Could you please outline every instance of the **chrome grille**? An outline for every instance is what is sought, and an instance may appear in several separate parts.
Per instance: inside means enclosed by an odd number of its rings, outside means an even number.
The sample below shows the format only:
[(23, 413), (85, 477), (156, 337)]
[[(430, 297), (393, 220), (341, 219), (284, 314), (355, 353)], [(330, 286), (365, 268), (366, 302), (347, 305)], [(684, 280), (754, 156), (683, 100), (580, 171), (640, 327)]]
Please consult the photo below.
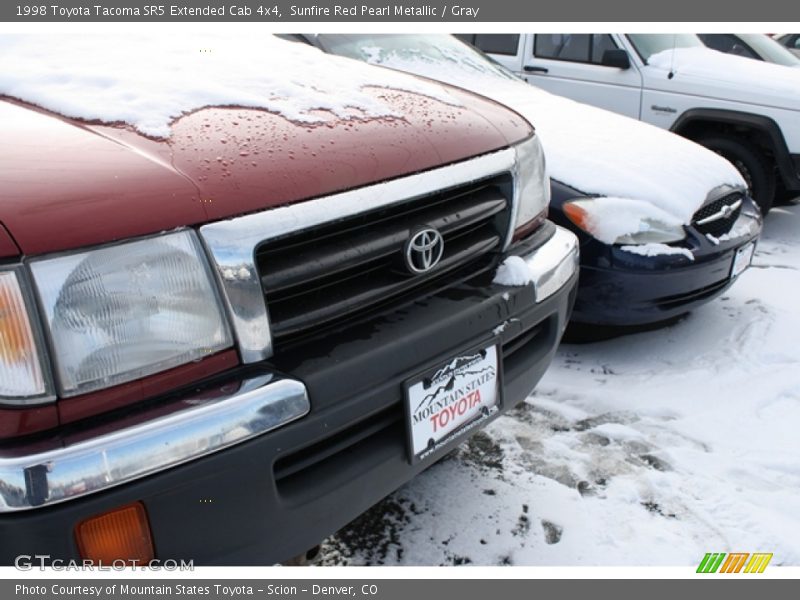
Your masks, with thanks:
[(728, 233), (741, 212), (743, 201), (743, 196), (741, 192), (735, 192), (726, 195), (701, 207), (693, 216), (692, 224), (701, 234), (707, 234), (717, 237)]
[[(437, 284), (446, 284), (463, 275), (464, 267), (474, 270), (488, 265), (501, 249), (508, 231), (512, 204), (512, 175), (507, 173), (419, 198), (302, 231), (262, 244), (256, 251), (256, 261), (269, 313), (273, 339), (276, 344), (296, 336), (361, 316), (372, 309), (415, 298)], [(422, 226), (436, 229), (444, 238), (444, 251), (438, 264), (427, 273), (415, 274), (409, 272), (404, 260), (404, 246), (415, 231)]]

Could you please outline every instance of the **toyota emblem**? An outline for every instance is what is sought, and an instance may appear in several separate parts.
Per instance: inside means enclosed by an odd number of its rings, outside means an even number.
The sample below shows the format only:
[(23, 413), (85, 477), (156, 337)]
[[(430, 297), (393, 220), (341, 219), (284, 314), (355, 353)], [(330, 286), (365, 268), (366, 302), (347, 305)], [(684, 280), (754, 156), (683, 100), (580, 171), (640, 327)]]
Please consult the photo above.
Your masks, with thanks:
[(444, 241), (442, 235), (435, 229), (429, 227), (417, 231), (409, 238), (405, 245), (404, 254), (406, 266), (409, 271), (414, 274), (420, 274), (428, 272), (438, 264), (443, 254), (444, 246)]

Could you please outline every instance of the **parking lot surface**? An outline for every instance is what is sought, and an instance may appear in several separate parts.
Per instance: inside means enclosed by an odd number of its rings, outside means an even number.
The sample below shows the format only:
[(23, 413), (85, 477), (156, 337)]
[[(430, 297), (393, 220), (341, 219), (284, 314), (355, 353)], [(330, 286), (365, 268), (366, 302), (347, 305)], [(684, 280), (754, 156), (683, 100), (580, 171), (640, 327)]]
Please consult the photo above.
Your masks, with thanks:
[(591, 344), (562, 344), (553, 366), (527, 401), (324, 543), (320, 562), (329, 565), (697, 565), (706, 552), (774, 552), (773, 564), (800, 566), (800, 310), (800, 206), (778, 207), (769, 214), (753, 264), (725, 294), (668, 328)]

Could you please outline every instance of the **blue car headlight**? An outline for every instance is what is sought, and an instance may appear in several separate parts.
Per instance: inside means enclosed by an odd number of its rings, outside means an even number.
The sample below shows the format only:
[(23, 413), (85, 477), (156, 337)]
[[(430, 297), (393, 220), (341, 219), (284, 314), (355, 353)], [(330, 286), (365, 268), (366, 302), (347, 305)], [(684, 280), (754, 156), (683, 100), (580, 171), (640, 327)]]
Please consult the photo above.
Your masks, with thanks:
[(683, 222), (677, 217), (645, 201), (622, 198), (600, 197), (596, 198), (584, 198), (566, 202), (563, 206), (564, 213), (570, 221), (583, 231), (602, 242), (608, 244), (618, 244), (635, 245), (653, 243), (666, 243), (679, 241), (685, 239), (686, 233)]

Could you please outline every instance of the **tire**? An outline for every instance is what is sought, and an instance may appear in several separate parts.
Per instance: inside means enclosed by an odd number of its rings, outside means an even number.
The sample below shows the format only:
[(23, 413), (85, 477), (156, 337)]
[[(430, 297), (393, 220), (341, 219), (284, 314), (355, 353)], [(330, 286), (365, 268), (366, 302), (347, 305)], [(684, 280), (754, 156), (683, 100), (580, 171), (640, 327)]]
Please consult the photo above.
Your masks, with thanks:
[(777, 181), (775, 198), (772, 206), (788, 206), (800, 204), (800, 191), (796, 190), (792, 191), (787, 190), (781, 181)]
[(719, 135), (697, 138), (696, 142), (726, 158), (737, 168), (747, 183), (751, 195), (764, 216), (770, 210), (775, 200), (776, 182), (774, 170), (764, 157), (762, 153), (746, 140), (735, 136)]

